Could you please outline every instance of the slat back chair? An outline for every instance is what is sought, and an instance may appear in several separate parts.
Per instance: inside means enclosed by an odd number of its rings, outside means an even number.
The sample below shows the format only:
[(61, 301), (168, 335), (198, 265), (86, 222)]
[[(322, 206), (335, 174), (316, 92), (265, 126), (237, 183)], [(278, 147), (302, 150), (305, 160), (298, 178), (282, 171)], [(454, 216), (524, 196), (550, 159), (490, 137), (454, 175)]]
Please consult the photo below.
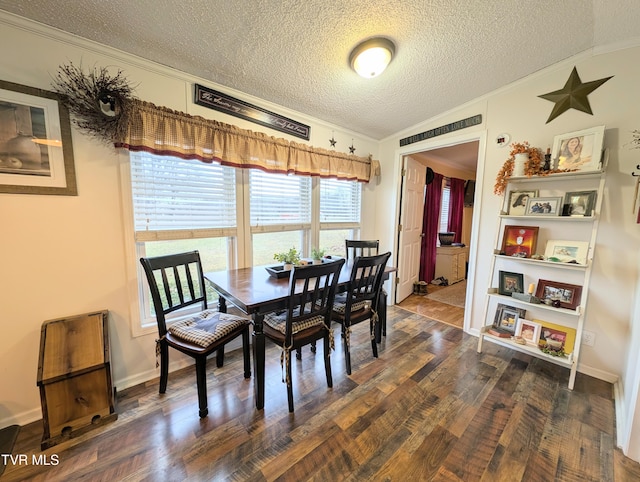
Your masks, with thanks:
[[(237, 337), (242, 336), (244, 364), (244, 378), (251, 377), (250, 366), (249, 320), (207, 309), (207, 295), (200, 256), (198, 251), (182, 253), (140, 259), (149, 285), (157, 322), (159, 338), (156, 342), (156, 353), (160, 358), (160, 380), (159, 393), (166, 393), (168, 378), (169, 346), (195, 359), (199, 412), (199, 417), (205, 417), (208, 413), (206, 378), (206, 360), (209, 355), (216, 351), (216, 360), (218, 368), (224, 365), (224, 346)], [(169, 314), (194, 305), (199, 311), (167, 326), (167, 318)]]
[(350, 342), (351, 326), (369, 320), (373, 357), (378, 357), (377, 345), (375, 336), (377, 323), (379, 322), (378, 303), (385, 267), (391, 253), (388, 252), (380, 255), (364, 257), (356, 257), (353, 262), (350, 280), (347, 291), (337, 296), (332, 314), (332, 320), (341, 324), (347, 374), (351, 374)]
[(289, 296), (287, 302), (287, 309), (283, 312), (266, 314), (264, 320), (264, 333), (266, 338), (272, 341), (282, 348), (281, 365), (282, 363), (286, 382), (289, 412), (294, 412), (291, 360), (291, 351), (300, 349), (304, 345), (315, 343), (319, 339), (324, 339), (324, 360), (327, 383), (328, 387), (332, 387), (332, 377), (330, 361), (330, 351), (333, 347), (333, 333), (331, 329), (331, 315), (340, 271), (346, 260), (342, 259), (319, 265), (311, 265), (293, 268), (289, 283)]
[(345, 240), (346, 256), (347, 259), (352, 259), (358, 256), (371, 256), (378, 255), (379, 251), (379, 240)]
[[(379, 240), (345, 240), (346, 252), (346, 258), (351, 259), (357, 256), (373, 256), (379, 254)], [(381, 336), (386, 336), (386, 311), (388, 294), (383, 286), (380, 291), (378, 312), (380, 324), (376, 333), (376, 341), (381, 343)]]

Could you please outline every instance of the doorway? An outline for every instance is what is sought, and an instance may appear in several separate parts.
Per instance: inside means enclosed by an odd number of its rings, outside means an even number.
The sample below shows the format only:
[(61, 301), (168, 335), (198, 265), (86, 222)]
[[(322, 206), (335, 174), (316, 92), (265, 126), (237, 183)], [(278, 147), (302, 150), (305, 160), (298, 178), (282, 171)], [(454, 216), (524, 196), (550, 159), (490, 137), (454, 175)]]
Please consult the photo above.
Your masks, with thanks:
[[(430, 295), (450, 287), (427, 285), (427, 295), (413, 295), (413, 282), (418, 280), (420, 269), (420, 254), (416, 256), (415, 239), (415, 218), (418, 211), (420, 216), (418, 239), (422, 241), (422, 214), (424, 210), (424, 183), (421, 189), (421, 196), (416, 195), (415, 180), (417, 176), (411, 172), (418, 170), (426, 173), (427, 167), (446, 177), (475, 181), (478, 168), (478, 160), (481, 142), (476, 138), (442, 146), (424, 149), (416, 152), (403, 155), (401, 164), (403, 173), (400, 190), (399, 210), (397, 264), (399, 272), (395, 295), (396, 302), (401, 307), (411, 306), (410, 310), (441, 321), (461, 327), (465, 309), (460, 307), (459, 300), (462, 293), (463, 298), (472, 289), (465, 289), (466, 278), (456, 289), (452, 283), (449, 291), (458, 291), (450, 296), (442, 296), (432, 300)], [(465, 201), (463, 230), (461, 242), (464, 244), (465, 260), (463, 268), (466, 274), (470, 257), (472, 240), (477, 229), (473, 230), (473, 195)], [(447, 305), (448, 298), (455, 298), (457, 306)], [(422, 280), (428, 282), (433, 280)]]

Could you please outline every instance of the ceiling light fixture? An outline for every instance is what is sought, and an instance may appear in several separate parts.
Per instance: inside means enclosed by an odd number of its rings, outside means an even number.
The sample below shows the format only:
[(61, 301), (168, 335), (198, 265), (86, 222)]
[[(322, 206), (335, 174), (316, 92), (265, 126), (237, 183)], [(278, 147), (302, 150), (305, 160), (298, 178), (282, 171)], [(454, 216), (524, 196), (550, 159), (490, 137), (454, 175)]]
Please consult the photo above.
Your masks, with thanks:
[(372, 78), (377, 76), (383, 72), (391, 61), (395, 52), (395, 46), (393, 42), (387, 38), (377, 37), (365, 41), (356, 46), (352, 51), (349, 58), (351, 67), (361, 76), (365, 78)]

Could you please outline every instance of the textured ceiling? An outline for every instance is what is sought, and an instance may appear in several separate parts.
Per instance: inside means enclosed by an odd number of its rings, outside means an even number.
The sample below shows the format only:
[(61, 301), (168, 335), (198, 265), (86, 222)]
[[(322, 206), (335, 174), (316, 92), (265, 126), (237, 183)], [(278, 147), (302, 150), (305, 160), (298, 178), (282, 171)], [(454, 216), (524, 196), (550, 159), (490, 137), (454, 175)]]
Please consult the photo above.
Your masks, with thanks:
[[(375, 139), (382, 139), (591, 47), (640, 37), (640, 3), (636, 0), (355, 0), (134, 0), (0, 0), (1, 9), (200, 77), (358, 132)], [(395, 41), (397, 54), (385, 73), (373, 79), (362, 79), (348, 67), (349, 51), (362, 40), (379, 34)]]

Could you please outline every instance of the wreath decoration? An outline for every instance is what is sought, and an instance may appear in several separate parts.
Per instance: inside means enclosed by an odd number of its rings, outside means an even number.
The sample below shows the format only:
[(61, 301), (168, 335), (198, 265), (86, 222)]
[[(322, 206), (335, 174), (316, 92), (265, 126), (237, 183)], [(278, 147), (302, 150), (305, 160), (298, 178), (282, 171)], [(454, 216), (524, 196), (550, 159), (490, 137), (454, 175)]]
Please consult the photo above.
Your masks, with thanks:
[(95, 68), (86, 74), (79, 65), (70, 64), (60, 66), (52, 84), (54, 89), (62, 98), (61, 102), (66, 106), (72, 115), (73, 123), (83, 131), (104, 141), (111, 143), (123, 138), (127, 131), (129, 115), (132, 109), (131, 104), (133, 88), (126, 79), (122, 71), (118, 70), (117, 75), (111, 75), (106, 68)]

